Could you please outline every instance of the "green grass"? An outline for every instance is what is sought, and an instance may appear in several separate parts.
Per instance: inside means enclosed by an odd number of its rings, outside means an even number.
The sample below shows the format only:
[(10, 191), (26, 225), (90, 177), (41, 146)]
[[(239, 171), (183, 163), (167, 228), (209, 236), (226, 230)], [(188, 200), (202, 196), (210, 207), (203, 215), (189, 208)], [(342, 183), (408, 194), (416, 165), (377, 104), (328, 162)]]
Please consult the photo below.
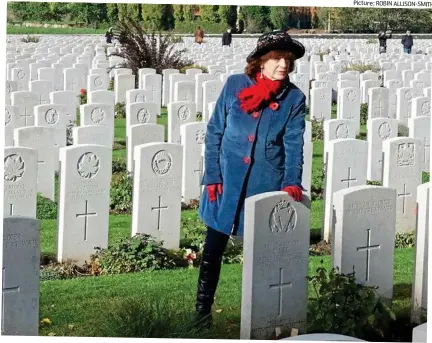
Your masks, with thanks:
[(7, 27), (7, 34), (10, 35), (14, 34), (19, 35), (36, 35), (40, 34), (55, 35), (59, 34), (60, 35), (88, 34), (99, 34), (104, 35), (108, 27), (104, 28), (97, 29), (87, 28), (55, 28), (33, 27), (24, 27), (16, 26), (8, 24)]
[[(167, 303), (170, 311), (178, 311), (176, 317), (187, 317), (194, 309), (198, 269), (184, 269), (180, 270), (160, 271), (110, 276), (91, 277), (56, 281), (45, 281), (41, 283), (40, 318), (49, 318), (53, 324), (49, 327), (41, 329), (41, 335), (46, 335), (52, 332), (60, 336), (105, 336), (113, 332), (108, 328), (118, 325), (113, 314), (126, 310), (122, 302), (130, 298), (135, 303), (149, 306), (155, 300), (162, 299)], [(221, 277), (216, 296), (214, 308), (215, 328), (211, 338), (239, 339), (239, 331), (241, 300), (242, 265), (223, 265)], [(411, 292), (411, 283), (413, 267), (413, 249), (400, 249), (395, 251), (394, 276), (394, 289), (395, 299), (393, 303), (393, 310), (401, 316), (405, 315), (409, 312)], [(310, 257), (309, 268), (309, 274), (314, 274), (322, 258), (326, 267), (330, 267), (330, 256), (322, 257)], [(314, 296), (310, 286), (308, 296)], [(163, 314), (168, 318), (170, 313)], [(122, 323), (129, 326), (133, 323)], [(73, 329), (69, 329), (69, 325), (73, 325)], [(164, 337), (169, 336), (168, 331)], [(222, 310), (219, 314), (217, 310)]]

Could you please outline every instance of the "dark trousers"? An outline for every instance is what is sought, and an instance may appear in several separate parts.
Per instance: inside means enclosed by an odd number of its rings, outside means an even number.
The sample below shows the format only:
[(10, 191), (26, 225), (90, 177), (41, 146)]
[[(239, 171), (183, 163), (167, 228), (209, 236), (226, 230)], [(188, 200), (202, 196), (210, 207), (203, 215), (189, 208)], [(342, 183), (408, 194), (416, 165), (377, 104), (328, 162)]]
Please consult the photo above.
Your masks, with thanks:
[(214, 297), (218, 283), (221, 269), (222, 257), (229, 239), (229, 235), (220, 232), (207, 226), (207, 233), (201, 260), (198, 284), (196, 304), (196, 311), (203, 315), (207, 315), (211, 313), (211, 307), (214, 301)]

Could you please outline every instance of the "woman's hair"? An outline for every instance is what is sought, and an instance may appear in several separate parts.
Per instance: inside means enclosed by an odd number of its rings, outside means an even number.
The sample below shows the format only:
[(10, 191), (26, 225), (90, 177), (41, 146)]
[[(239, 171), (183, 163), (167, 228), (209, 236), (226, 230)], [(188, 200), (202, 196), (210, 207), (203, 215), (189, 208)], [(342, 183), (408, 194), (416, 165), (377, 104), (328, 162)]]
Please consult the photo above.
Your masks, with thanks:
[(245, 72), (249, 77), (254, 78), (261, 69), (261, 65), (271, 59), (277, 59), (284, 58), (288, 66), (288, 73), (290, 73), (294, 70), (295, 64), (295, 56), (292, 52), (281, 50), (273, 50), (264, 55), (253, 60), (249, 62), (245, 68)]

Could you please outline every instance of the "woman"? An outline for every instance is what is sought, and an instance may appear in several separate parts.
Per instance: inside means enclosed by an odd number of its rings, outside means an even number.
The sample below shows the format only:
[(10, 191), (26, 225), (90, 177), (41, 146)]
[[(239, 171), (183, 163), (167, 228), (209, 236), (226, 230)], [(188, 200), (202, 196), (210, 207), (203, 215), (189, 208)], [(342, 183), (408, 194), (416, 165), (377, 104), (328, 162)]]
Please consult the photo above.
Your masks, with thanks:
[(248, 57), (244, 74), (233, 75), (229, 77), (217, 101), (215, 109), (207, 127), (205, 158), (205, 173), (202, 184), (207, 187), (201, 198), (199, 215), (208, 228), (199, 275), (196, 308), (198, 320), (203, 320), (207, 324), (211, 324), (211, 308), (219, 278), (222, 256), (230, 235), (243, 236), (243, 215), (245, 198), (261, 193), (284, 190), (298, 202), (302, 198), (303, 135), (305, 128), (305, 95), (289, 81), (288, 75), (294, 68), (294, 61), (304, 55), (305, 49), (302, 44), (294, 40), (282, 30), (261, 35), (256, 47)]
[(199, 25), (196, 30), (194, 35), (195, 37), (195, 42), (199, 44), (201, 44), (203, 41), (204, 35), (204, 31)]

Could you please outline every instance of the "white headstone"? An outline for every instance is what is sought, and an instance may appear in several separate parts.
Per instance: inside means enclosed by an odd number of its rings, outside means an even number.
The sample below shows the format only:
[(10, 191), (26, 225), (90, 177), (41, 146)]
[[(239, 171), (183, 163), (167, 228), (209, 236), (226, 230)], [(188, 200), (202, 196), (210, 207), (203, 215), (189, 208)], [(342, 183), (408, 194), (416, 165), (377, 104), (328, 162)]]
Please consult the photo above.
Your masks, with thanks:
[(430, 190), (430, 183), (425, 183), (417, 187), (417, 221), (415, 247), (415, 258), (413, 278), (412, 297), (411, 322), (418, 323), (422, 322), (422, 319), (427, 317), (428, 279), (428, 265), (429, 233), (429, 215), (428, 210), (431, 205)]
[(243, 243), (245, 247), (242, 278), (242, 299), (240, 339), (269, 339), (273, 334), (276, 327), (283, 329), (297, 328), (301, 332), (305, 329), (307, 308), (308, 286), (306, 277), (308, 273), (308, 258), (310, 227), (310, 212), (303, 203), (295, 202), (286, 192), (271, 192), (253, 196), (246, 199), (245, 204), (244, 231)]
[(202, 152), (205, 141), (206, 130), (207, 128), (207, 123), (203, 122), (195, 122), (181, 125), (180, 128), (181, 139), (183, 148), (183, 167), (182, 198), (183, 202), (187, 204), (194, 199), (196, 200), (200, 198), (201, 194), (202, 186), (201, 184), (203, 175), (203, 163)]
[(135, 147), (139, 145), (144, 144), (158, 142), (164, 143), (165, 129), (164, 125), (160, 125), (155, 123), (147, 123), (145, 124), (135, 124), (130, 126), (128, 130), (126, 146), (127, 148), (127, 169), (129, 172), (133, 172), (133, 157)]
[(40, 222), (34, 218), (25, 216), (7, 217), (3, 219), (3, 241), (2, 274), (2, 298), (1, 335), (39, 336), (39, 296), (40, 264)]
[(382, 181), (383, 163), (383, 154), (382, 150), (383, 146), (383, 142), (387, 139), (397, 137), (398, 133), (398, 123), (396, 119), (388, 118), (375, 118), (367, 121), (367, 130), (368, 152), (368, 158), (367, 179), (371, 181)]
[(163, 242), (163, 246), (168, 249), (178, 249), (180, 241), (181, 197), (182, 169), (182, 148), (180, 144), (162, 143), (149, 143), (136, 146), (134, 152), (134, 171), (133, 200), (132, 231), (132, 236), (138, 233), (144, 233), (152, 235)]
[(397, 137), (395, 138), (390, 138), (383, 142), (384, 161), (383, 172), (383, 186), (395, 188), (397, 192), (396, 231), (398, 233), (414, 232), (415, 228), (416, 216), (415, 212), (416, 206), (417, 187), (421, 184), (421, 172), (420, 168), (421, 158), (421, 142), (415, 139), (406, 137)]
[(168, 143), (181, 143), (180, 129), (180, 125), (196, 121), (196, 107), (195, 103), (187, 102), (176, 102), (172, 103), (169, 103), (167, 108), (168, 116)]
[(368, 186), (357, 186), (335, 192), (333, 198), (334, 215), (335, 219), (334, 234), (332, 240), (332, 251), (333, 267), (338, 267), (341, 273), (348, 274), (354, 271), (357, 282), (367, 286), (378, 286), (377, 293), (386, 300), (391, 300), (393, 293), (393, 259), (395, 235), (396, 205), (396, 191), (391, 188), (366, 185)]
[(36, 149), (18, 146), (5, 146), (4, 151), (4, 212), (3, 216), (23, 216), (36, 218), (37, 185), (38, 153)]
[(90, 255), (101, 249), (107, 248), (108, 242), (110, 188), (112, 161), (112, 149), (97, 145), (80, 145), (71, 146), (60, 149), (60, 161), (61, 165), (59, 177), (58, 236), (57, 243), (57, 258), (60, 263), (69, 259), (82, 263), (90, 260)]
[(367, 164), (367, 150), (368, 142), (355, 139), (339, 139), (328, 142), (328, 155), (326, 173), (325, 198), (324, 226), (323, 229), (323, 239), (328, 242), (332, 233), (333, 221), (333, 207), (332, 203), (333, 193), (343, 189), (366, 184)]
[(112, 141), (111, 130), (107, 127), (99, 125), (86, 125), (72, 128), (73, 143), (75, 145), (81, 144), (85, 144), (92, 145), (92, 144), (101, 145), (112, 149)]

